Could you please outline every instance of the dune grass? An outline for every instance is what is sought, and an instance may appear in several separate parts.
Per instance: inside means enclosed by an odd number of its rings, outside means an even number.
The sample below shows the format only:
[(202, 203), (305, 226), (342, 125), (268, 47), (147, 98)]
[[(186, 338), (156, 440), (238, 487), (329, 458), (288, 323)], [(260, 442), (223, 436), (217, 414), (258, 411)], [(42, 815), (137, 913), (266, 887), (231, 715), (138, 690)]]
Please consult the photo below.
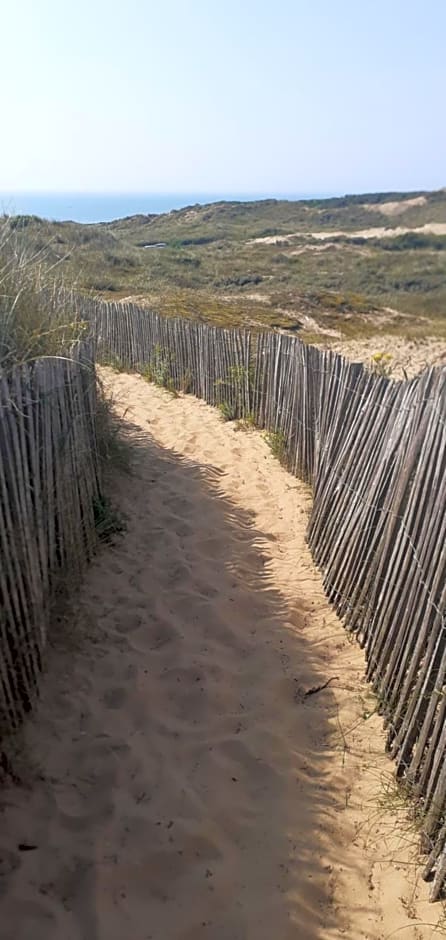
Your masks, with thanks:
[[(30, 238), (29, 225), (19, 225), (4, 217), (0, 222), (0, 372), (8, 373), (13, 369), (46, 357), (70, 357), (79, 342), (88, 339), (90, 326), (81, 316), (76, 304), (76, 292), (67, 286), (52, 257), (51, 242), (41, 243), (40, 239)], [(96, 412), (95, 416), (97, 455), (107, 485), (109, 473), (116, 470), (128, 472), (130, 463), (130, 449), (120, 432), (120, 427), (115, 417), (112, 400), (87, 356), (85, 367), (92, 371), (92, 380), (96, 382)], [(99, 513), (103, 528), (106, 503)]]
[(11, 225), (8, 219), (0, 221), (0, 367), (6, 371), (18, 364), (31, 361), (42, 356), (67, 355), (74, 344), (87, 334), (87, 325), (77, 314), (74, 304), (69, 303), (69, 295), (62, 280), (57, 278), (54, 265), (49, 261), (47, 253), (39, 247), (19, 229)]

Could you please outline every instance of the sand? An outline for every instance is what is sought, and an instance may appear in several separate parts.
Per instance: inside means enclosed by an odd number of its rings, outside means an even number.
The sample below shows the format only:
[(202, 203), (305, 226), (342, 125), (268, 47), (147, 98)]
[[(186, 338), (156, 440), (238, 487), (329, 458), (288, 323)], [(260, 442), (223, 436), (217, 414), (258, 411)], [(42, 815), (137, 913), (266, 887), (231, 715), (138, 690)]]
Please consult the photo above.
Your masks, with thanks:
[(258, 244), (276, 245), (285, 244), (292, 244), (292, 239), (304, 237), (309, 239), (311, 245), (311, 238), (320, 241), (327, 241), (339, 237), (368, 239), (381, 238), (393, 238), (410, 233), (442, 235), (446, 235), (446, 223), (428, 222), (421, 226), (409, 228), (404, 226), (388, 227), (380, 226), (357, 230), (308, 231), (301, 231), (280, 235), (258, 237), (247, 241), (247, 245)]
[(364, 208), (382, 214), (392, 217), (397, 215), (401, 215), (409, 209), (422, 206), (426, 204), (427, 200), (426, 196), (420, 196), (402, 200), (368, 204), (364, 202)]
[(26, 727), (21, 786), (6, 778), (1, 791), (0, 866), (1, 940), (323, 940), (383, 940), (396, 934), (406, 939), (439, 936), (432, 927), (417, 927), (418, 922), (436, 923), (441, 909), (428, 905), (414, 854), (416, 840), (402, 811), (396, 816), (391, 764), (385, 756), (381, 721), (363, 677), (363, 657), (327, 604), (304, 540), (310, 501), (308, 489), (278, 466), (261, 435), (222, 422), (215, 410), (190, 397), (173, 398), (135, 376), (107, 374), (134, 446), (133, 475), (116, 481), (115, 497), (126, 519), (127, 531), (99, 552), (76, 599), (76, 614), (56, 624), (39, 706)]
[(373, 367), (373, 356), (379, 353), (385, 353), (391, 357), (388, 361), (391, 377), (398, 380), (411, 379), (430, 366), (446, 366), (446, 341), (433, 337), (427, 337), (423, 339), (411, 339), (382, 331), (373, 336), (351, 340), (340, 338), (328, 344), (321, 341), (318, 345), (322, 348), (330, 349), (356, 362), (362, 362), (369, 367)]

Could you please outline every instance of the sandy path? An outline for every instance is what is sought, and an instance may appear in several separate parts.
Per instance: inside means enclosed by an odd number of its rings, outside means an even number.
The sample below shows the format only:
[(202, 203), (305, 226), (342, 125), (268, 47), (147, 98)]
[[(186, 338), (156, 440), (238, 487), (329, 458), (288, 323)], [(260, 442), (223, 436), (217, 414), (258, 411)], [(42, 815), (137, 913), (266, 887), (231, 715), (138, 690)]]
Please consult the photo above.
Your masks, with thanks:
[[(379, 940), (404, 927), (403, 938), (434, 937), (432, 928), (417, 928), (413, 917), (432, 922), (439, 913), (418, 900), (421, 888), (411, 875), (408, 831), (395, 840), (395, 815), (377, 805), (384, 791), (379, 779), (391, 769), (383, 754), (381, 724), (362, 678), (363, 658), (328, 607), (304, 541), (309, 498), (307, 489), (276, 464), (260, 434), (236, 430), (203, 403), (189, 398), (174, 399), (137, 377), (108, 375), (135, 440), (134, 475), (120, 480), (117, 495), (127, 520), (127, 532), (99, 555), (87, 574), (79, 599), (77, 620), (51, 654), (40, 707), (26, 730), (27, 750), (36, 766), (24, 787), (5, 786), (1, 794), (0, 869), (2, 940), (300, 940)], [(318, 693), (304, 694), (331, 679), (329, 686)], [(37, 848), (20, 853), (19, 841)]]

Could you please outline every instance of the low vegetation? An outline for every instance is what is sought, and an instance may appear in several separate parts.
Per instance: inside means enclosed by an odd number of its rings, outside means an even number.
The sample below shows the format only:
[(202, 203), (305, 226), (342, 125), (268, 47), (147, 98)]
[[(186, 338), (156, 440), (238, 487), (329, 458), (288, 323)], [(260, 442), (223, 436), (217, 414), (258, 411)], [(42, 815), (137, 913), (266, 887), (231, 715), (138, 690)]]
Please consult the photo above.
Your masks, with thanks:
[(392, 354), (383, 352), (377, 352), (371, 356), (371, 368), (376, 374), (383, 377), (390, 378), (392, 374)]
[(280, 461), (278, 462), (284, 463), (286, 456), (286, 437), (283, 431), (277, 430), (278, 431), (265, 432), (264, 438), (274, 457)]
[[(29, 215), (10, 219), (10, 227), (32, 244), (35, 254), (44, 253), (46, 265), (80, 289), (114, 301), (128, 298), (170, 315), (190, 317), (226, 326), (242, 325), (254, 329), (270, 328), (295, 332), (309, 342), (322, 333), (324, 338), (370, 336), (385, 327), (385, 332), (416, 337), (429, 335), (446, 336), (445, 316), (446, 302), (446, 233), (416, 230), (428, 225), (446, 225), (446, 189), (435, 192), (369, 194), (324, 200), (229, 202), (192, 206), (161, 215), (135, 216), (109, 223), (82, 225), (71, 222), (48, 222)], [(377, 229), (377, 237), (364, 237), (361, 232)], [(314, 238), (314, 233), (325, 234), (325, 239)]]
[[(51, 245), (41, 245), (32, 230), (38, 222), (35, 218), (26, 216), (19, 221), (4, 219), (0, 226), (0, 373), (9, 374), (15, 367), (32, 363), (39, 358), (57, 356), (69, 357), (75, 345), (88, 337), (88, 325), (79, 315), (51, 254)], [(105, 472), (112, 468), (127, 470), (129, 466), (129, 449), (122, 437), (114, 417), (112, 403), (100, 380), (96, 377), (97, 389), (96, 437), (99, 460)], [(120, 531), (121, 524), (105, 496), (101, 496), (100, 505), (94, 506), (99, 538), (109, 539), (112, 531)]]
[(19, 363), (28, 362), (44, 355), (60, 355), (68, 352), (73, 343), (78, 341), (85, 334), (86, 326), (76, 315), (73, 306), (64, 302), (64, 284), (54, 276), (53, 266), (48, 260), (45, 249), (37, 246), (32, 239), (26, 238), (12, 222), (4, 221), (0, 228), (0, 366), (6, 370)]

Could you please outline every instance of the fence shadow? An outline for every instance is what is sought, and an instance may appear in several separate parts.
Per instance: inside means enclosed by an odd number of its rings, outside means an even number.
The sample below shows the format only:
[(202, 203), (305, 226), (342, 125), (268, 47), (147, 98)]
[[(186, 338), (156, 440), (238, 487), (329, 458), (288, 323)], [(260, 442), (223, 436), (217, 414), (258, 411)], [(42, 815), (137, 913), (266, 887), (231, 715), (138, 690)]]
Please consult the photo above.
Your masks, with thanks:
[[(305, 700), (301, 690), (317, 685), (325, 665), (321, 647), (310, 647), (298, 623), (312, 613), (304, 598), (297, 598), (293, 610), (272, 582), (267, 564), (268, 534), (256, 529), (252, 515), (237, 508), (221, 491), (219, 470), (177, 457), (129, 425), (135, 453), (133, 479), (121, 478), (116, 493), (128, 527), (111, 549), (101, 552), (88, 570), (72, 635), (85, 637), (67, 665), (66, 650), (53, 649), (36, 721), (27, 725), (28, 744), (43, 771), (27, 789), (6, 790), (1, 846), (9, 868), (3, 914), (8, 939), (84, 936), (92, 940), (157, 937), (191, 940), (203, 932), (213, 940), (275, 937), (320, 940), (340, 924), (332, 899), (330, 825), (338, 796), (327, 788), (327, 743), (336, 705), (328, 687), (318, 699)], [(21, 833), (37, 851), (17, 853), (17, 833)]]

